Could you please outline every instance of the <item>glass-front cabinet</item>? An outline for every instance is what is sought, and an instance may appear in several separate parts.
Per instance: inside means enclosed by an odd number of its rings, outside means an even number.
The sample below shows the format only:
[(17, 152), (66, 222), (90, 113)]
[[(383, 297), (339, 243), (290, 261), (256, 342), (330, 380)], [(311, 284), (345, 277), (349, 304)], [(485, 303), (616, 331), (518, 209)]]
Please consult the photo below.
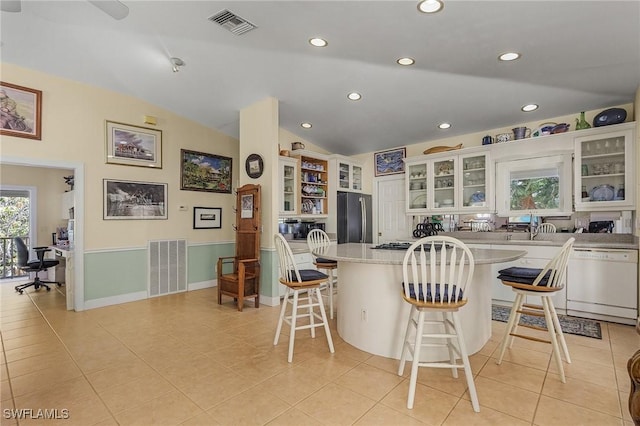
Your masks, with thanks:
[(472, 211), (476, 212), (483, 211), (489, 211), (492, 207), (490, 201), (492, 198), (492, 182), (491, 165), (489, 155), (485, 153), (465, 154), (459, 157), (460, 161), (461, 190), (459, 194), (459, 201), (460, 211)]
[(362, 192), (362, 167), (354, 163), (339, 159), (336, 160), (337, 166), (338, 191), (343, 191)]
[(299, 174), (298, 169), (299, 167), (297, 158), (283, 157), (279, 157), (279, 173), (280, 191), (279, 214), (282, 215), (295, 215), (298, 211), (298, 178)]
[(620, 209), (634, 209), (635, 175), (633, 156), (633, 128), (628, 125), (621, 129), (622, 126), (615, 126), (619, 129), (610, 132), (578, 137), (575, 140), (574, 194), (576, 211), (584, 211)]
[(457, 177), (458, 161), (457, 157), (450, 157), (433, 161), (431, 171), (431, 177), (430, 181), (433, 186), (431, 205), (434, 211), (443, 210), (450, 210), (454, 208), (455, 204), (458, 184)]
[(427, 208), (427, 197), (430, 193), (428, 190), (427, 178), (428, 174), (428, 162), (424, 161), (406, 165), (406, 192), (407, 212), (414, 212), (419, 213), (425, 211)]

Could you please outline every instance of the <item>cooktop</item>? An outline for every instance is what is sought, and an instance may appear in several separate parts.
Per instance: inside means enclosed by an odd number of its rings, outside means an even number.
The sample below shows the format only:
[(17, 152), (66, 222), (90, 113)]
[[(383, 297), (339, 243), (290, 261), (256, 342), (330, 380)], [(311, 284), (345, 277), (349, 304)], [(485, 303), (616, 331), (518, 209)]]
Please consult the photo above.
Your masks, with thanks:
[[(408, 242), (396, 242), (392, 243), (385, 243), (372, 247), (372, 249), (393, 250), (407, 250), (413, 244)], [(431, 245), (425, 245), (425, 250), (430, 250)], [(442, 247), (440, 245), (436, 245), (436, 250), (438, 250)], [(418, 249), (419, 246), (415, 248)]]

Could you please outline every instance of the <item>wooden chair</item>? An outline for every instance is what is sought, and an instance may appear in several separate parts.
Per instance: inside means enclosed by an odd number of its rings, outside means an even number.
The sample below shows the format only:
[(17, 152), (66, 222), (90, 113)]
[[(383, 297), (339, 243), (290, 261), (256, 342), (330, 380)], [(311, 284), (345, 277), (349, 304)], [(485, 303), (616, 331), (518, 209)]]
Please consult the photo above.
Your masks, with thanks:
[[(502, 341), (500, 355), (497, 364), (501, 364), (508, 344), (511, 348), (515, 337), (551, 344), (553, 348), (553, 353), (562, 382), (566, 383), (560, 350), (561, 347), (567, 363), (571, 363), (570, 356), (558, 317), (553, 304), (552, 296), (564, 287), (568, 260), (575, 238), (570, 238), (562, 247), (553, 259), (542, 269), (513, 267), (499, 271), (498, 279), (505, 285), (511, 286), (516, 295), (509, 318), (506, 331)], [(548, 332), (550, 340), (516, 333), (522, 314), (536, 316), (545, 318), (546, 328), (527, 325), (521, 326)], [(542, 300), (542, 306), (525, 303), (525, 296), (540, 296)]]
[(537, 229), (537, 233), (555, 233), (556, 231), (556, 227), (554, 224), (550, 223), (543, 223), (539, 225)]
[[(310, 329), (312, 338), (315, 338), (315, 328), (323, 326), (331, 354), (335, 352), (320, 290), (320, 285), (328, 281), (328, 276), (314, 269), (299, 270), (293, 256), (290, 246), (283, 236), (279, 233), (274, 236), (274, 241), (279, 261), (279, 282), (288, 287), (283, 300), (274, 341), (274, 346), (278, 344), (283, 323), (287, 323), (290, 327), (288, 357), (288, 362), (292, 362), (296, 330)], [(286, 315), (287, 305), (292, 304), (290, 315)], [(298, 320), (309, 319), (298, 326)], [(315, 312), (315, 307), (319, 307), (319, 314)], [(302, 309), (302, 314), (297, 312)]]
[[(245, 299), (254, 298), (256, 308), (259, 308), (260, 284), (260, 262), (261, 206), (261, 190), (260, 185), (253, 185), (247, 184), (237, 190), (236, 215), (236, 255), (231, 257), (219, 257), (217, 265), (218, 304), (222, 304), (222, 295), (231, 296), (237, 304), (238, 311), (242, 311)], [(223, 269), (232, 270), (224, 274)], [(232, 265), (232, 269), (228, 267)]]
[[(402, 376), (408, 352), (412, 357), (412, 363), (407, 408), (412, 409), (414, 404), (418, 367), (451, 368), (453, 377), (458, 378), (458, 369), (464, 369), (472, 405), (474, 412), (480, 412), (479, 403), (459, 317), (457, 312), (467, 303), (468, 287), (472, 279), (475, 265), (473, 256), (469, 248), (462, 242), (452, 237), (439, 236), (421, 238), (410, 246), (403, 259), (403, 289), (402, 296), (411, 307), (405, 334), (398, 374)], [(449, 355), (449, 362), (424, 362), (420, 360), (421, 350), (426, 347), (447, 347)], [(434, 312), (441, 316), (441, 320), (425, 318), (427, 312)], [(441, 327), (443, 332), (425, 332), (425, 325), (431, 326), (430, 330)], [(444, 339), (445, 343), (432, 343), (434, 339)], [(410, 338), (411, 330), (415, 330), (415, 337)], [(423, 338), (429, 338), (429, 342), (423, 342)], [(458, 363), (457, 358), (461, 358), (462, 364)]]
[[(337, 283), (337, 279), (334, 275), (334, 272), (337, 268), (337, 262), (329, 259), (325, 259), (321, 257), (315, 257), (314, 264), (318, 270), (325, 270), (329, 278), (327, 284), (320, 288), (322, 290), (326, 290), (326, 294), (323, 294), (323, 297), (327, 298), (329, 303), (330, 317), (332, 320), (334, 317), (334, 305), (333, 303), (335, 287)], [(330, 240), (326, 232), (320, 229), (314, 229), (307, 235), (307, 243), (310, 251), (313, 253), (313, 251), (327, 247), (331, 244)]]

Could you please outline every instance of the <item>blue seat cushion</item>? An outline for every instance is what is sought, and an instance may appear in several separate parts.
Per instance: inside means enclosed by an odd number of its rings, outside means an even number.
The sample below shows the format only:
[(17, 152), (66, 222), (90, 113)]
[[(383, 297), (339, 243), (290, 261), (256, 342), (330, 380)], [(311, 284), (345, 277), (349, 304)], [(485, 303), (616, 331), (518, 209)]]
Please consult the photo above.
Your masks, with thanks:
[[(499, 271), (498, 279), (505, 281), (515, 282), (525, 284), (532, 284), (542, 271), (542, 269), (540, 268), (511, 267)], [(546, 286), (548, 282), (551, 273), (550, 269), (540, 281), (539, 285)]]
[[(314, 269), (303, 269), (299, 271), (302, 282), (324, 279), (328, 279), (328, 275)], [(296, 275), (294, 270), (291, 270), (291, 276), (295, 279)]]
[[(420, 286), (420, 291), (417, 299), (415, 288), (416, 287), (413, 283), (409, 283), (409, 294), (411, 299), (415, 299), (421, 301), (425, 301), (424, 292), (426, 287), (427, 296), (426, 299), (427, 302), (431, 301), (432, 295), (432, 287), (431, 283), (426, 283), (428, 284)], [(435, 286), (435, 290), (434, 301), (440, 303), (442, 298), (440, 290), (440, 284), (436, 282)], [(444, 303), (449, 303), (449, 284), (444, 284)], [(463, 298), (463, 293), (464, 292), (460, 291), (457, 297), (457, 301), (461, 301)], [(458, 294), (456, 292), (457, 290), (455, 284), (452, 289), (454, 294)], [(403, 292), (406, 285), (403, 282)]]
[(318, 257), (318, 258), (315, 259), (316, 263), (332, 264), (336, 264), (337, 262), (334, 260), (327, 259)]

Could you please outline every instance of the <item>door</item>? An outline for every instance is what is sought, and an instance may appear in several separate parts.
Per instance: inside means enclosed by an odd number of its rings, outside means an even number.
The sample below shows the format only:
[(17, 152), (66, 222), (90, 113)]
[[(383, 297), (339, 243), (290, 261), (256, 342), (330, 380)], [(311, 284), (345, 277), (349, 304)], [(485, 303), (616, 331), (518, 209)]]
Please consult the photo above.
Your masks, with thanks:
[(406, 214), (405, 191), (405, 178), (400, 179), (386, 180), (379, 180), (377, 186), (378, 235), (377, 240), (377, 244), (399, 241), (408, 239), (410, 234), (410, 222), (409, 218)]

